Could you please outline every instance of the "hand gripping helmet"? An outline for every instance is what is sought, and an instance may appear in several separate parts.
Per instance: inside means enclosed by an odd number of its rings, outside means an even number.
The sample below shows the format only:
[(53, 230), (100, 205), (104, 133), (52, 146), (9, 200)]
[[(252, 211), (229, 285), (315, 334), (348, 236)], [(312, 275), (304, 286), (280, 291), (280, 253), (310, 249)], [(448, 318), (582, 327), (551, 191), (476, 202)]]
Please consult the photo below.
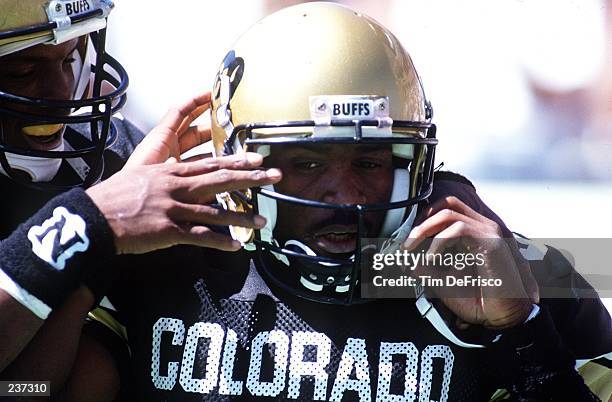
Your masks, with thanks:
[[(18, 181), (23, 181), (29, 186), (42, 189), (62, 190), (81, 185), (89, 186), (99, 180), (103, 172), (103, 152), (117, 139), (117, 131), (111, 120), (112, 115), (121, 109), (126, 102), (127, 74), (122, 65), (105, 52), (105, 37), (107, 18), (114, 4), (109, 0), (0, 0), (0, 62), (6, 56), (37, 45), (57, 45), (76, 38), (81, 38), (81, 43), (74, 55), (76, 59), (72, 66), (76, 84), (71, 99), (45, 99), (22, 96), (16, 93), (5, 92), (0, 84), (0, 172)], [(64, 140), (60, 146), (51, 150), (36, 150), (7, 144), (6, 119), (17, 119), (26, 123), (27, 135), (49, 135), (65, 130), (70, 125), (80, 124), (88, 128), (91, 134), (90, 142), (79, 146), (70, 144)], [(64, 183), (60, 185), (51, 181), (59, 169), (62, 160), (67, 160), (80, 178), (72, 183)], [(28, 179), (23, 180), (23, 173), (27, 173)]]
[(277, 286), (307, 299), (330, 303), (350, 304), (359, 300), (360, 252), (347, 259), (321, 257), (299, 239), (281, 242), (274, 237), (278, 203), (302, 204), (307, 207), (347, 210), (357, 219), (357, 250), (361, 250), (361, 239), (365, 232), (363, 215), (370, 211), (386, 211), (379, 238), (388, 238), (386, 250), (396, 247), (407, 237), (415, 217), (417, 204), (427, 198), (432, 191), (435, 127), (431, 122), (432, 112), (410, 57), (392, 33), (375, 21), (348, 8), (331, 3), (307, 3), (284, 9), (261, 20), (241, 36), (224, 58), (216, 77), (212, 94), (212, 134), (216, 156), (254, 151), (266, 156), (273, 150), (288, 144), (315, 144), (322, 147), (331, 144), (386, 144), (392, 148), (393, 158), (404, 161), (395, 169), (393, 188), (389, 201), (382, 204), (338, 204), (306, 199), (278, 192), (271, 186), (217, 195), (219, 202), (228, 210), (260, 213), (267, 218), (267, 226), (260, 230), (231, 227), (232, 236), (256, 252), (264, 276)]

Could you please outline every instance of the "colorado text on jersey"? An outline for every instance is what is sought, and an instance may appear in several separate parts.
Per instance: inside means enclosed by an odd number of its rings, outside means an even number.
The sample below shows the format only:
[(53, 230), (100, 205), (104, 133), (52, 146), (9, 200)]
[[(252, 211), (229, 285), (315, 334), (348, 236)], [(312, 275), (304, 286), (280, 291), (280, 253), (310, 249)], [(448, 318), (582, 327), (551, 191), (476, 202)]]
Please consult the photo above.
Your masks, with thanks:
[[(151, 379), (156, 389), (171, 390), (178, 385), (188, 392), (207, 394), (216, 391), (220, 395), (244, 395), (245, 387), (252, 396), (276, 397), (283, 393), (290, 399), (304, 398), (300, 385), (305, 377), (314, 378), (311, 400), (341, 401), (346, 391), (356, 391), (360, 401), (372, 401), (372, 387), (376, 386), (375, 400), (430, 400), (432, 378), (436, 368), (443, 372), (434, 374), (442, 377), (441, 389), (433, 391), (443, 402), (447, 400), (454, 360), (454, 355), (448, 345), (428, 345), (420, 352), (412, 342), (379, 342), (378, 378), (371, 378), (365, 339), (347, 338), (335, 376), (328, 374), (332, 342), (324, 333), (300, 331), (294, 331), (289, 335), (283, 331), (277, 330), (259, 332), (250, 343), (250, 359), (246, 378), (233, 378), (238, 339), (235, 331), (230, 328), (226, 330), (218, 323), (198, 322), (187, 328), (181, 319), (162, 317), (153, 325)], [(404, 395), (398, 395), (390, 393), (392, 364), (397, 359), (404, 359), (406, 368), (404, 376)], [(183, 347), (182, 362), (170, 361), (161, 366), (162, 335), (165, 331), (170, 333), (163, 340), (171, 340), (172, 345)], [(274, 346), (273, 377), (265, 380), (261, 378), (264, 348)], [(194, 373), (194, 364), (200, 341), (207, 341), (205, 373)], [(306, 359), (305, 348), (316, 348), (316, 359)], [(443, 360), (443, 364), (434, 364), (434, 358)], [(329, 376), (336, 379), (330, 385)]]

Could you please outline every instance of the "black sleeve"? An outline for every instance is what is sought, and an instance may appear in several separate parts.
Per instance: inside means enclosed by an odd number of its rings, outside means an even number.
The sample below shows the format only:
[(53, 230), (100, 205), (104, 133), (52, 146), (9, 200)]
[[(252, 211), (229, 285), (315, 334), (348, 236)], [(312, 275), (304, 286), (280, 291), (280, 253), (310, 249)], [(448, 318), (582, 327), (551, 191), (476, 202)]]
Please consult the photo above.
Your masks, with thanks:
[(113, 121), (118, 133), (117, 139), (111, 147), (104, 152), (104, 162), (105, 166), (103, 178), (104, 180), (120, 170), (128, 159), (136, 147), (144, 137), (144, 134), (135, 126), (127, 120), (114, 117)]
[(612, 352), (612, 321), (608, 311), (599, 298), (596, 292), (564, 256), (560, 251), (547, 245), (546, 254), (542, 260), (529, 261), (534, 275), (540, 287), (541, 303), (546, 306), (551, 315), (556, 328), (564, 343), (577, 359), (592, 359)]
[(528, 402), (553, 401), (560, 401), (587, 402), (600, 400), (588, 387), (574, 367), (575, 363), (575, 357), (564, 343), (547, 308), (542, 306), (539, 314), (527, 323), (504, 331), (500, 340), (492, 344), (491, 348), (496, 364), (500, 369), (502, 376), (513, 401)]
[[(509, 238), (513, 237), (512, 233), (507, 227), (500, 217), (495, 214), (482, 200), (478, 195), (474, 186), (468, 179), (461, 175), (453, 172), (445, 171), (436, 171), (434, 178), (434, 185), (432, 193), (428, 200), (429, 203), (433, 203), (447, 196), (452, 196), (456, 197), (478, 213), (496, 222), (500, 227), (503, 233), (504, 237)], [(417, 217), (417, 225), (421, 219)]]
[(144, 134), (133, 124), (127, 120), (119, 118), (112, 118), (115, 124), (119, 133), (118, 138), (111, 148), (114, 151), (121, 157), (126, 160), (127, 160), (136, 147), (142, 140), (144, 138)]
[[(567, 290), (565, 297), (543, 298), (540, 305), (541, 313), (527, 324), (507, 331), (502, 337), (504, 341), (492, 346), (495, 367), (499, 368), (499, 375), (516, 401), (595, 401), (599, 400), (584, 383), (583, 379), (574, 368), (577, 359), (592, 359), (612, 351), (612, 325), (609, 313), (592, 288), (575, 270), (560, 252), (549, 246), (546, 256), (540, 261), (530, 261), (534, 275), (541, 287), (562, 288)], [(499, 224), (506, 238), (513, 236), (502, 220), (480, 199), (473, 184), (463, 176), (452, 172), (438, 171), (435, 176), (433, 193), (428, 202), (432, 203), (446, 196), (455, 196), (477, 212)]]

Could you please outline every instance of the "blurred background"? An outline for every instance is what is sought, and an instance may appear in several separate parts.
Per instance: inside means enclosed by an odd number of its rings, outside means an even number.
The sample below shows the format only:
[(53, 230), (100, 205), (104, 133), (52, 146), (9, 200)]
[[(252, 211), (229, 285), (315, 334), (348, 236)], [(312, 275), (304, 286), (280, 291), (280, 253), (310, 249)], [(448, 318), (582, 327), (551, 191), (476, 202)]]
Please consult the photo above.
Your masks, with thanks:
[[(506, 222), (511, 229), (533, 238), (612, 237), (612, 0), (465, 0), (345, 0), (340, 2), (373, 17), (394, 32), (412, 56), (433, 106), (440, 141), (437, 158), (446, 169), (463, 173), (473, 180), (481, 196)], [(192, 95), (210, 88), (219, 63), (240, 33), (263, 16), (299, 1), (258, 0), (224, 0), (138, 1), (116, 0), (116, 11), (110, 16), (109, 49), (126, 67), (131, 77), (130, 95), (125, 115), (145, 131), (149, 130), (170, 106), (181, 103)]]

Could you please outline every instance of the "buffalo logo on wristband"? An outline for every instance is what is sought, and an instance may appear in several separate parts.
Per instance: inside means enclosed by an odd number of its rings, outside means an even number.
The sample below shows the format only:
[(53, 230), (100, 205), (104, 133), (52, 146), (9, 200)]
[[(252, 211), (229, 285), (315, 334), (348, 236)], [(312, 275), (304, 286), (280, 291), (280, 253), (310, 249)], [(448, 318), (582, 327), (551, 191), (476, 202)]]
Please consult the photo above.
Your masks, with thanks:
[(52, 217), (44, 221), (42, 225), (31, 227), (28, 232), (28, 238), (32, 245), (32, 251), (40, 258), (58, 270), (63, 270), (65, 266), (66, 261), (76, 253), (86, 251), (89, 245), (89, 239), (86, 234), (86, 225), (84, 220), (78, 215), (73, 214), (63, 207), (55, 207)]

